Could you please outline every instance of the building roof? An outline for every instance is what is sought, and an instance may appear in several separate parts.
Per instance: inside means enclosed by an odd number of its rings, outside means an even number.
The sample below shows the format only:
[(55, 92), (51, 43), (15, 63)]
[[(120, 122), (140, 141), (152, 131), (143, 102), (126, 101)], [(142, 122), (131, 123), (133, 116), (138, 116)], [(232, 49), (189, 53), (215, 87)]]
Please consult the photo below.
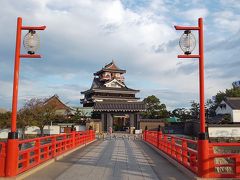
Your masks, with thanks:
[(93, 109), (93, 111), (106, 111), (110, 112), (112, 111), (116, 112), (116, 111), (120, 112), (125, 111), (123, 112), (132, 111), (146, 111), (146, 108), (145, 103), (141, 102), (111, 102), (107, 101), (109, 102), (95, 102)]
[(99, 72), (98, 70), (95, 74), (94, 72), (94, 75), (98, 75), (102, 73), (103, 72), (114, 72), (125, 73), (126, 71), (127, 70), (120, 69), (120, 68), (116, 66), (115, 62), (112, 60), (113, 61), (103, 67)]
[(73, 110), (72, 108), (68, 106), (59, 99), (58, 95), (54, 94), (56, 95), (54, 95), (45, 101), (45, 104), (49, 104), (53, 105), (56, 109), (57, 110), (69, 110), (69, 111)]
[(176, 117), (169, 117), (171, 118), (166, 118), (166, 121), (169, 122), (180, 122), (180, 118)]
[(93, 92), (106, 92), (104, 91), (109, 92), (114, 91), (127, 92), (131, 92), (136, 93), (140, 91), (138, 90), (137, 90), (129, 88), (124, 84), (126, 86), (124, 87), (119, 88), (107, 87), (103, 84), (107, 83), (105, 82), (100, 81), (100, 79), (95, 77), (93, 80), (93, 81), (92, 85), (90, 89), (82, 92), (80, 93), (83, 94)]
[(240, 97), (227, 97), (225, 101), (227, 105), (228, 104), (232, 109), (240, 109)]
[(143, 122), (154, 122), (165, 123), (165, 119), (163, 118), (161, 119), (141, 119), (138, 121)]

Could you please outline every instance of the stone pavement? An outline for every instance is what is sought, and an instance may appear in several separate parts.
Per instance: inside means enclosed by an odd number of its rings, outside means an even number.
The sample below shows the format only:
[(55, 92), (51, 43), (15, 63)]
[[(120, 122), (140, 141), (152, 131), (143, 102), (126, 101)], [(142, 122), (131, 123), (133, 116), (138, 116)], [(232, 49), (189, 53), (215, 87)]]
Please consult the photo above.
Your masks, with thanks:
[(38, 171), (25, 179), (28, 180), (50, 180), (54, 179), (59, 180), (122, 180), (159, 180), (157, 179), (166, 180), (186, 180), (190, 179), (166, 160), (150, 147), (140, 140), (133, 140), (133, 138), (119, 138), (107, 138), (105, 141), (99, 140), (88, 146), (78, 150), (58, 161)]

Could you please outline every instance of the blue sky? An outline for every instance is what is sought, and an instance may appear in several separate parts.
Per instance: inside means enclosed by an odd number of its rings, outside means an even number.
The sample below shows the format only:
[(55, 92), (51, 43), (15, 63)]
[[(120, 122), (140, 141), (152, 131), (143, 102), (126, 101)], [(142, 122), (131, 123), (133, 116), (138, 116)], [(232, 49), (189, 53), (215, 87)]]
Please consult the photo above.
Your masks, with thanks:
[[(43, 59), (22, 59), (19, 89), (19, 108), (23, 105), (26, 100), (35, 97), (43, 98), (58, 94), (63, 101), (73, 106), (79, 106), (80, 92), (90, 88), (93, 77), (93, 73), (101, 68), (113, 59), (119, 67), (127, 70), (125, 77), (128, 87), (141, 90), (138, 96), (142, 98), (153, 94), (160, 98), (161, 102), (166, 104), (169, 109), (180, 107), (188, 107), (192, 100), (198, 101), (198, 61), (193, 59), (177, 59), (177, 55), (181, 53), (178, 43), (181, 33), (174, 30), (173, 25), (197, 25), (197, 17), (203, 17), (205, 30), (205, 56), (206, 98), (210, 98), (218, 92), (231, 87), (232, 82), (240, 79), (240, 2), (236, 0), (213, 0), (209, 1), (197, 0), (81, 0), (20, 0), (0, 0), (0, 24), (1, 28), (0, 35), (0, 108), (11, 109), (14, 52), (16, 25), (17, 16), (22, 16), (24, 25), (46, 25), (47, 29), (43, 32), (39, 32), (41, 40), (41, 45), (39, 53), (43, 55)], [(26, 51), (22, 46), (22, 52)]]

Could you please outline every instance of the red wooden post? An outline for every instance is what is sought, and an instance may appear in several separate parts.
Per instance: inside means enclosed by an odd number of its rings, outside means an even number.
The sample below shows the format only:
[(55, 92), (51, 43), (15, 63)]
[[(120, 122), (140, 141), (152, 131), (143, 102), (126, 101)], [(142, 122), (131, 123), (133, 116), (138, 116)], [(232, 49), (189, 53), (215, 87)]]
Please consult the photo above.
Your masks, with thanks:
[(72, 131), (71, 135), (72, 133), (72, 147), (74, 148), (76, 145), (76, 131)]
[(171, 149), (171, 155), (172, 157), (176, 157), (176, 151), (175, 140), (172, 136), (171, 143), (171, 147), (170, 145)]
[(63, 136), (63, 140), (64, 150), (65, 152), (68, 148), (68, 147), (67, 144), (68, 146), (67, 139), (67, 135), (65, 133)]
[(79, 133), (79, 140), (81, 146), (83, 143), (83, 131), (82, 131), (80, 132)]
[(182, 140), (182, 161), (184, 165), (187, 165), (188, 161), (187, 155), (188, 157), (187, 148), (188, 148), (187, 145), (187, 141), (186, 140)]
[(163, 152), (164, 150), (167, 154), (168, 149), (167, 145), (168, 146), (167, 140), (168, 142), (167, 137), (168, 136), (164, 135), (163, 144)]
[(30, 163), (30, 152), (28, 149), (27, 153), (26, 151), (24, 155), (25, 159), (25, 163), (24, 164), (25, 168), (28, 168)]
[(172, 144), (171, 146), (172, 137), (169, 138), (171, 139), (167, 139), (167, 145), (168, 143), (167, 147), (168, 147), (167, 153), (171, 156), (171, 152)]
[(89, 129), (86, 133), (86, 142), (89, 142)]
[(161, 145), (162, 141), (161, 143), (162, 139), (162, 131), (159, 131), (159, 136), (158, 149), (161, 149)]
[(51, 148), (52, 152), (52, 157), (55, 157), (56, 155), (56, 138), (54, 135), (51, 140), (52, 140), (52, 144), (51, 147), (52, 149)]
[(35, 146), (36, 150), (36, 158), (35, 158), (38, 165), (40, 163), (41, 159), (41, 154), (40, 143), (40, 139), (37, 139), (36, 142)]
[(84, 133), (84, 143), (86, 146), (86, 141), (87, 131), (84, 131), (83, 135)]
[(92, 130), (89, 130), (88, 132), (88, 136), (89, 136), (88, 140), (91, 141), (92, 137)]
[(159, 148), (160, 144), (160, 131), (158, 131), (157, 134), (157, 148)]

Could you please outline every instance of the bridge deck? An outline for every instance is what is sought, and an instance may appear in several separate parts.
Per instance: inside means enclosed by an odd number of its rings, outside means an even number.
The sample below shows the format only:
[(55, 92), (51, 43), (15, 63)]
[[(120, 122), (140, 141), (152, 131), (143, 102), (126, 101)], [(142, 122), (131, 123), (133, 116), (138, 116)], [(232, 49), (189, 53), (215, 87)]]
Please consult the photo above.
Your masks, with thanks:
[(78, 150), (58, 161), (48, 166), (26, 178), (26, 180), (48, 180), (52, 179), (63, 180), (69, 179), (74, 180), (82, 179), (80, 180), (112, 180), (116, 179), (143, 180), (156, 180), (160, 179), (165, 180), (186, 180), (190, 179), (162, 157), (150, 147), (143, 142), (136, 140), (132, 140), (117, 138), (117, 140), (111, 139), (113, 140), (98, 141), (88, 146)]

